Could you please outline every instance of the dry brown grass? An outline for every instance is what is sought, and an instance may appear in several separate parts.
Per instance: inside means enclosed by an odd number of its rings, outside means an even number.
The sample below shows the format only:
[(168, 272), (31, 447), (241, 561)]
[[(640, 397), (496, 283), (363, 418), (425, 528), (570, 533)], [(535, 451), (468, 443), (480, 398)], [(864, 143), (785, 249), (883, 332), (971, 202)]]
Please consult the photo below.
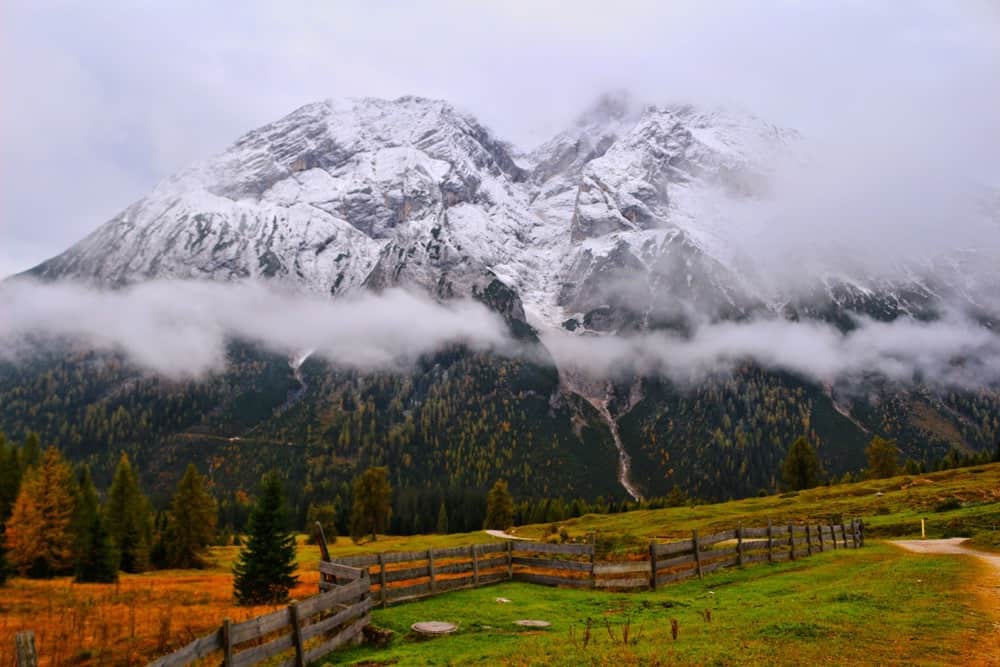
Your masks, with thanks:
[[(14, 634), (23, 630), (34, 630), (40, 667), (57, 667), (65, 665), (144, 665), (157, 656), (168, 653), (217, 628), (225, 617), (240, 621), (274, 610), (274, 606), (236, 607), (232, 597), (232, 575), (221, 569), (202, 571), (163, 571), (137, 575), (122, 575), (120, 582), (114, 585), (76, 584), (69, 577), (45, 581), (16, 578), (0, 591), (0, 667), (14, 667)], [(301, 599), (317, 593), (318, 574), (313, 566), (299, 573), (299, 584), (292, 593), (293, 598)]]

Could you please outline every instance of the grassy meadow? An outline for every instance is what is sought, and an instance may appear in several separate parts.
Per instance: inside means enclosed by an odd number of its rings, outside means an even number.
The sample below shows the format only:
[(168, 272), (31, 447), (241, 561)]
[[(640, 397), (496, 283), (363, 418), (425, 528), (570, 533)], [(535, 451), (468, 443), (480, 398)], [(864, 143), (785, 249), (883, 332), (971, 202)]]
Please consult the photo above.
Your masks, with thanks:
[[(875, 544), (864, 549), (828, 552), (798, 561), (723, 571), (647, 593), (613, 594), (585, 590), (553, 589), (515, 582), (455, 593), (374, 611), (373, 623), (395, 632), (388, 648), (363, 646), (329, 656), (335, 664), (394, 665), (616, 665), (744, 665), (897, 664), (986, 665), (997, 645), (981, 641), (992, 632), (991, 622), (969, 590), (976, 563), (950, 557), (916, 557), (889, 545)], [(413, 622), (428, 620), (450, 621), (460, 625), (456, 634), (430, 639), (416, 638), (408, 629)], [(521, 630), (512, 623), (518, 619), (542, 619), (553, 624), (546, 630)], [(671, 621), (677, 621), (678, 637), (672, 638)], [(497, 596), (508, 598), (511, 603), (496, 603)]]
[[(727, 571), (652, 593), (621, 595), (508, 584), (452, 594), (376, 612), (376, 623), (397, 630), (397, 639), (388, 650), (359, 649), (338, 658), (394, 664), (446, 664), (460, 656), (492, 656), (502, 664), (576, 664), (565, 656), (584, 655), (584, 664), (669, 664), (746, 664), (787, 662), (785, 649), (796, 651), (801, 663), (840, 664), (871, 655), (913, 657), (909, 662), (935, 664), (932, 647), (938, 646), (944, 656), (960, 656), (983, 621), (968, 591), (978, 566), (968, 559), (915, 556), (872, 542), (872, 549), (838, 551), (797, 562)], [(212, 550), (214, 566), (205, 570), (172, 570), (122, 576), (118, 585), (74, 584), (68, 577), (45, 581), (15, 578), (0, 590), (0, 667), (13, 665), (13, 635), (19, 630), (34, 629), (41, 665), (141, 665), (217, 628), (224, 617), (239, 621), (272, 610), (267, 607), (234, 607), (231, 569), (238, 547), (221, 547)], [(921, 517), (927, 517), (928, 536), (973, 535), (978, 547), (1000, 546), (1000, 463), (916, 476), (900, 477), (717, 504), (586, 516), (560, 523), (574, 539), (596, 532), (608, 555), (643, 549), (650, 539), (688, 536), (693, 528), (705, 533), (735, 526), (798, 521), (823, 522), (861, 516), (869, 527), (868, 538), (919, 535)], [(387, 536), (356, 546), (343, 537), (330, 547), (334, 557), (381, 551), (420, 550), (496, 540), (482, 532), (447, 535)], [(459, 635), (423, 643), (405, 639), (406, 627), (418, 617), (462, 621)], [(319, 550), (302, 539), (298, 553), (300, 581), (292, 596), (300, 599), (317, 592)], [(618, 637), (625, 618), (642, 631), (637, 643), (616, 647), (603, 621), (608, 620)], [(552, 620), (553, 628), (544, 632), (516, 632), (510, 617)], [(551, 529), (546, 524), (518, 527), (514, 533), (541, 538)], [(580, 634), (587, 618), (593, 619), (590, 643), (580, 649)], [(681, 624), (678, 642), (669, 638), (671, 617)], [(501, 606), (492, 601), (499, 595), (515, 602)], [(713, 610), (711, 623), (703, 620), (704, 609)]]

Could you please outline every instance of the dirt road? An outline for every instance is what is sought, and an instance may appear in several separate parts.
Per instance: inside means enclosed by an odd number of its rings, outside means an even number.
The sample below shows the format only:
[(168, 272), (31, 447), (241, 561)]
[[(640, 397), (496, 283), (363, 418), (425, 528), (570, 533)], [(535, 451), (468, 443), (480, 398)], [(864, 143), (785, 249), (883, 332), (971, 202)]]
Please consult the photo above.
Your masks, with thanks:
[(982, 645), (975, 648), (972, 657), (976, 664), (989, 665), (1000, 665), (1000, 554), (993, 554), (968, 548), (963, 545), (967, 538), (952, 538), (948, 539), (913, 540), (897, 540), (889, 542), (909, 551), (920, 553), (971, 556), (986, 564), (985, 577), (975, 583), (974, 591), (981, 603), (981, 607), (992, 619), (994, 631), (992, 637), (984, 638)]

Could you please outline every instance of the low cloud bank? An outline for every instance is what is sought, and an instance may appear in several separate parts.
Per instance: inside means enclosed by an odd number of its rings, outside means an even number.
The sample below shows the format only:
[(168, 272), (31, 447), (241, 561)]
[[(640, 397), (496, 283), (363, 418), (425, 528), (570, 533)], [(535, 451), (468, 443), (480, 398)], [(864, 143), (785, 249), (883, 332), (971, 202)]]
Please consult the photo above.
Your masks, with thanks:
[[(171, 378), (197, 377), (226, 367), (226, 341), (240, 338), (293, 358), (307, 349), (337, 366), (361, 370), (403, 369), (420, 357), (453, 343), (539, 361), (537, 350), (525, 350), (512, 341), (502, 319), (478, 301), (462, 300), (439, 303), (419, 294), (398, 289), (335, 300), (286, 292), (262, 285), (159, 281), (107, 292), (70, 284), (44, 284), (20, 281), (0, 285), (0, 359), (18, 361), (48, 342), (69, 339), (99, 350), (121, 352), (141, 368)], [(543, 331), (540, 338), (557, 365), (598, 379), (627, 377), (634, 374), (665, 377), (687, 386), (751, 361), (767, 369), (790, 372), (819, 383), (853, 382), (871, 374), (897, 382), (977, 389), (1000, 383), (1000, 335), (959, 315), (949, 315), (933, 323), (902, 319), (889, 323), (859, 318), (855, 329), (846, 334), (825, 323), (772, 319), (704, 324), (687, 338), (661, 331), (625, 336), (576, 335), (560, 330)]]
[(626, 377), (634, 373), (649, 376), (661, 375), (681, 384), (694, 384), (711, 375), (731, 372), (736, 366), (751, 360), (764, 368), (790, 372), (819, 383), (853, 382), (867, 375), (877, 375), (899, 383), (921, 382), (936, 386), (949, 386), (973, 389), (995, 384), (1000, 378), (1000, 337), (981, 326), (956, 316), (931, 323), (902, 319), (889, 323), (859, 318), (857, 328), (847, 334), (819, 322), (793, 322), (777, 319), (709, 324), (701, 327), (689, 338), (659, 332), (623, 337), (573, 335), (558, 331), (545, 332), (542, 338), (560, 367), (575, 369), (595, 378)]
[(308, 349), (339, 366), (368, 370), (398, 367), (450, 343), (463, 343), (475, 349), (500, 348), (508, 343), (504, 321), (478, 302), (463, 299), (442, 304), (411, 292), (395, 290), (338, 300), (288, 293), (259, 285), (159, 281), (113, 291), (102, 291), (69, 284), (41, 284), (21, 281), (0, 285), (0, 356), (15, 360), (31, 353), (27, 340), (72, 339), (99, 349), (124, 353), (133, 363), (158, 374), (173, 378), (194, 377), (225, 368), (227, 340), (235, 338), (256, 342), (272, 351), (294, 355)]

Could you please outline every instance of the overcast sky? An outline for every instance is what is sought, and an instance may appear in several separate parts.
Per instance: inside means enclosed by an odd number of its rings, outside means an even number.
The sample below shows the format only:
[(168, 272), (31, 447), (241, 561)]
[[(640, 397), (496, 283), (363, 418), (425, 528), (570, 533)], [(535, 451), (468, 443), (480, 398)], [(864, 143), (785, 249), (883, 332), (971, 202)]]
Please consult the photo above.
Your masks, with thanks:
[(644, 100), (734, 104), (811, 136), (832, 138), (896, 136), (898, 144), (921, 144), (920, 158), (958, 166), (990, 183), (1000, 184), (1000, 3), (982, 0), (936, 2), (900, 1), (607, 2), (307, 2), (15, 2), (7, 0), (0, 9), (0, 276), (26, 268), (62, 250), (149, 190), (156, 181), (190, 162), (223, 149), (244, 132), (279, 117), (305, 103), (329, 97), (420, 95), (445, 98), (473, 113), (504, 138), (528, 147), (555, 132), (605, 89), (626, 88)]

